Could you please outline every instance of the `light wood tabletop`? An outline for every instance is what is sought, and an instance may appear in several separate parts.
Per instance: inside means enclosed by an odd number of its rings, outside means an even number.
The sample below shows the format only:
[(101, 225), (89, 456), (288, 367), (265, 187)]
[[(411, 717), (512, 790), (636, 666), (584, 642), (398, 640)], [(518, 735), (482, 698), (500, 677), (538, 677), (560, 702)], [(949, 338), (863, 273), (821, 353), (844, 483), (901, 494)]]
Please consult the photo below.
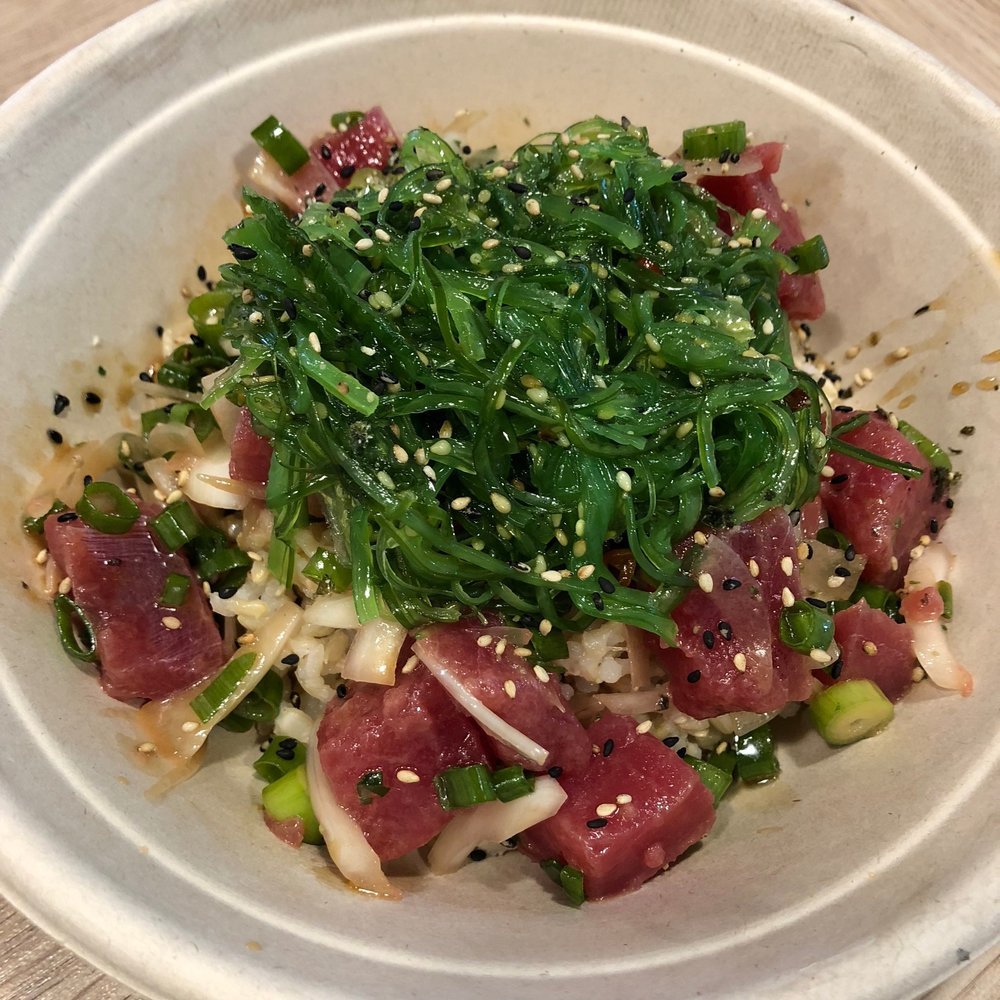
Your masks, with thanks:
[[(849, 5), (912, 41), (954, 69), (996, 101), (1000, 102), (1000, 0), (859, 0), (847, 0)], [(0, 5), (0, 101), (66, 51), (110, 25), (146, 6), (150, 0), (1, 0)], [(101, 973), (46, 936), (0, 897), (0, 1000), (141, 1000), (137, 994)], [(1000, 958), (995, 951), (976, 962), (969, 962), (954, 978), (928, 995), (924, 1000), (994, 1000), (1000, 996)]]

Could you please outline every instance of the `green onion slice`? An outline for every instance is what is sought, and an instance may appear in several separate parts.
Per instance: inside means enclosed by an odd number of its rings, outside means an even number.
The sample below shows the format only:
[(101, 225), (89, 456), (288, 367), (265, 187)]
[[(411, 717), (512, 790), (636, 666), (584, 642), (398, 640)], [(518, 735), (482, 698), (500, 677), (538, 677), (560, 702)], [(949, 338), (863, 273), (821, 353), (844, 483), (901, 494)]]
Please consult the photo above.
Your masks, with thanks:
[(736, 120), (730, 122), (687, 129), (683, 133), (683, 155), (685, 159), (695, 160), (716, 159), (728, 150), (729, 155), (742, 153), (746, 146), (746, 126), (744, 121)]
[(876, 734), (892, 720), (894, 713), (892, 704), (875, 684), (865, 679), (852, 679), (837, 683), (816, 694), (809, 703), (809, 711), (815, 726), (822, 737), (832, 746), (847, 745)]
[(86, 662), (93, 662), (97, 660), (96, 636), (91, 623), (80, 607), (67, 596), (59, 594), (54, 598), (54, 605), (58, 637), (65, 652), (74, 658)]
[(229, 661), (218, 676), (209, 684), (207, 688), (191, 701), (191, 708), (202, 722), (208, 722), (219, 710), (253, 666), (257, 655), (251, 651), (238, 655)]
[(332, 127), (339, 131), (345, 130), (361, 121), (365, 118), (365, 112), (356, 110), (345, 111), (337, 112), (332, 115), (330, 121)]
[(942, 599), (944, 607), (942, 614), (942, 618), (947, 621), (951, 620), (953, 616), (954, 606), (953, 589), (950, 582), (941, 580), (937, 584), (937, 589)]
[(302, 144), (273, 114), (267, 118), (251, 131), (251, 136), (264, 151), (271, 155), (285, 173), (289, 175), (293, 174), (309, 161), (309, 152)]
[(105, 534), (123, 534), (133, 526), (140, 516), (138, 504), (119, 487), (112, 483), (99, 481), (89, 483), (84, 489), (81, 497), (76, 506), (77, 513), (86, 525)]
[(188, 503), (181, 501), (167, 507), (149, 522), (151, 529), (169, 551), (175, 551), (198, 536), (201, 524)]
[(318, 845), (323, 843), (318, 821), (312, 808), (306, 774), (306, 768), (304, 763), (267, 785), (262, 791), (262, 803), (265, 810), (271, 818), (277, 821), (299, 818), (303, 821), (304, 842), (311, 844)]
[(482, 763), (470, 766), (450, 768), (437, 775), (434, 779), (434, 785), (441, 807), (446, 810), (458, 809), (498, 799), (489, 770)]
[(174, 608), (180, 607), (185, 601), (190, 588), (191, 578), (185, 574), (169, 573), (165, 581), (162, 592), (157, 603), (162, 606)]
[(253, 765), (255, 772), (269, 784), (306, 762), (306, 745), (291, 737), (283, 738), (277, 734)]
[(951, 471), (952, 464), (949, 456), (941, 447), (911, 424), (902, 420), (898, 420), (898, 429), (909, 441), (913, 443), (933, 468)]
[(832, 616), (802, 600), (782, 610), (779, 625), (779, 635), (782, 642), (790, 648), (807, 655), (813, 649), (827, 650), (834, 638), (834, 624)]
[(810, 274), (827, 267), (829, 263), (829, 253), (822, 235), (816, 235), (798, 244), (787, 251), (787, 255), (797, 266), (797, 274)]
[(769, 725), (765, 725), (747, 734), (734, 736), (732, 743), (736, 756), (736, 767), (739, 777), (744, 781), (750, 783), (759, 783), (767, 781), (777, 776), (780, 769), (774, 750), (773, 739)]
[(581, 871), (569, 865), (563, 865), (558, 859), (549, 859), (539, 863), (542, 869), (554, 883), (562, 888), (569, 902), (574, 906), (579, 907), (585, 902), (584, 877)]
[(503, 802), (508, 802), (532, 793), (534, 789), (534, 777), (525, 774), (523, 766), (519, 765), (511, 765), (511, 766), (498, 770), (492, 774), (492, 785), (497, 799)]
[(379, 770), (374, 770), (364, 773), (356, 785), (356, 789), (361, 805), (370, 805), (374, 796), (382, 797), (389, 793), (390, 788), (384, 784), (383, 772)]
[(43, 534), (45, 521), (50, 515), (59, 513), (68, 509), (66, 504), (59, 499), (55, 499), (47, 511), (37, 517), (25, 517), (22, 522), (23, 528), (27, 533), (39, 535)]
[(684, 758), (694, 768), (702, 782), (713, 796), (713, 804), (717, 808), (721, 800), (732, 783), (732, 772), (718, 767), (708, 762), (691, 758)]
[(271, 723), (278, 717), (284, 692), (284, 681), (274, 670), (269, 670), (261, 679), (253, 690), (248, 693), (236, 707), (227, 719), (235, 716), (253, 723)]

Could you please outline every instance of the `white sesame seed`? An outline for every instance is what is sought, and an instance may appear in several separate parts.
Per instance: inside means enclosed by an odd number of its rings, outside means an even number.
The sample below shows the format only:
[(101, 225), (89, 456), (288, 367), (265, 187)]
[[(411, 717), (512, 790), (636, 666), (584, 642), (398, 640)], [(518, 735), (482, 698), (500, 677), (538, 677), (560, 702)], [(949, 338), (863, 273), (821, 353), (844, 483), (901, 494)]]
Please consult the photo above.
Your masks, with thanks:
[(762, 208), (758, 207), (753, 209), (750, 213), (751, 217), (756, 220), (760, 220), (766, 217), (766, 211)]
[(181, 727), (182, 731), (188, 733), (195, 732), (199, 727), (198, 723), (190, 720), (183, 723)]
[(614, 803), (603, 803), (598, 805), (595, 811), (597, 816), (601, 818), (606, 818), (615, 814), (618, 810), (618, 806)]
[(790, 556), (786, 556), (781, 559), (780, 565), (782, 572), (787, 576), (792, 576), (794, 569), (794, 563)]
[(69, 577), (64, 577), (60, 582), (58, 586), (58, 593), (63, 596), (69, 594), (72, 589), (72, 585)]
[(541, 206), (537, 199), (530, 198), (525, 201), (525, 209), (529, 215), (536, 217), (541, 214)]
[(716, 498), (721, 498), (725, 496), (725, 490), (720, 486), (712, 486), (708, 491), (709, 496)]
[(396, 772), (397, 780), (405, 784), (414, 784), (420, 782), (420, 778), (417, 773), (409, 769), (401, 769)]
[(543, 683), (548, 683), (551, 677), (546, 669), (540, 665), (536, 664), (533, 668), (533, 671), (536, 677)]
[(648, 733), (652, 728), (653, 724), (651, 720), (645, 720), (637, 725), (635, 730), (637, 734), (642, 735)]
[(422, 470), (425, 476), (432, 482), (436, 481), (437, 475), (435, 469), (430, 465), (425, 465)]
[(359, 212), (351, 206), (346, 206), (343, 211), (344, 214), (355, 221), (361, 221), (361, 216)]
[(498, 658), (503, 655), (507, 648), (507, 640), (502, 638), (497, 641), (495, 648), (495, 653)]
[(863, 643), (862, 648), (866, 655), (871, 656), (877, 655), (878, 649), (877, 645), (870, 640)]
[(376, 353), (376, 349), (372, 347), (365, 345), (361, 345), (360, 349), (363, 354), (370, 357), (375, 356)]
[(497, 511), (502, 514), (509, 514), (512, 508), (512, 505), (509, 499), (502, 494), (494, 491), (490, 493), (490, 499), (492, 504)]
[(575, 524), (575, 534), (579, 537), (583, 537), (586, 532), (586, 520), (580, 517)]
[(488, 250), (492, 249), (498, 246), (500, 241), (495, 238), (488, 238), (483, 241), (481, 245), (483, 249)]
[(898, 559), (895, 555), (890, 558), (890, 567), (893, 572), (897, 571), (899, 567)]
[(733, 663), (738, 672), (745, 672), (747, 664), (746, 657), (742, 652), (738, 652), (733, 657)]
[(183, 499), (184, 493), (179, 489), (175, 489), (166, 496), (165, 502), (169, 505), (174, 504)]
[(644, 338), (645, 342), (649, 349), (653, 353), (661, 352), (662, 346), (658, 340), (650, 333), (645, 333)]
[(788, 608), (793, 606), (795, 602), (795, 598), (793, 593), (787, 586), (782, 589), (781, 595), (782, 603), (784, 607)]
[(360, 251), (366, 251), (372, 248), (375, 242), (370, 238), (364, 237), (355, 242), (355, 248)]
[(308, 341), (313, 351), (318, 354), (321, 353), (321, 344), (317, 333), (314, 331), (309, 333)]
[(810, 550), (807, 542), (800, 542), (796, 548), (796, 555), (800, 561), (804, 561), (808, 559)]
[(704, 572), (699, 575), (697, 581), (701, 590), (706, 593), (711, 593), (714, 588), (714, 582), (711, 574)]
[(245, 288), (241, 291), (241, 300), (244, 304), (248, 304), (254, 300), (254, 294), (252, 290)]
[(809, 654), (810, 658), (822, 665), (827, 665), (832, 662), (832, 657), (824, 650), (817, 648), (813, 648)]
[(395, 485), (394, 481), (388, 473), (383, 470), (379, 470), (376, 475), (376, 477), (385, 488), (390, 491), (395, 489)]
[(44, 548), (38, 552), (35, 557), (35, 562), (39, 565), (43, 565), (47, 562), (49, 555), (48, 550)]
[(377, 201), (379, 205), (383, 204), (387, 201), (389, 193), (389, 188), (382, 188), (379, 192), (377, 197)]
[(509, 262), (511, 263), (506, 263), (501, 266), (501, 271), (506, 274), (511, 274), (518, 273), (523, 270), (523, 264), (516, 262)]
[(387, 243), (391, 241), (391, 235), (385, 230), (381, 228), (376, 228), (374, 232), (375, 237), (380, 241), (384, 243)]
[(874, 380), (874, 374), (869, 367), (864, 367), (860, 373), (865, 382), (870, 382)]
[(547, 619), (542, 619), (539, 624), (539, 632), (544, 636), (550, 634), (553, 627), (551, 621)]
[(430, 192), (424, 192), (421, 196), (423, 201), (432, 205), (439, 205), (443, 203), (443, 199), (437, 194)]
[(154, 743), (150, 742), (145, 742), (138, 745), (136, 749), (140, 753), (149, 755), (156, 752), (156, 747)]
[(499, 410), (504, 408), (507, 398), (506, 390), (501, 389), (497, 394), (494, 404), (495, 409)]
[(517, 656), (520, 658), (528, 658), (532, 655), (532, 651), (530, 648), (521, 646), (523, 647), (516, 647), (513, 651), (515, 656)]
[(508, 679), (503, 686), (505, 694), (513, 700), (516, 696), (517, 690), (514, 681)]
[(700, 388), (703, 384), (703, 380), (700, 375), (693, 371), (688, 373), (688, 379), (691, 386), (695, 388)]
[(490, 190), (483, 189), (478, 193), (477, 197), (477, 201), (481, 204), (487, 204), (490, 200), (492, 196)]
[(827, 579), (827, 585), (832, 588), (838, 588), (844, 585), (845, 579), (846, 578), (833, 574)]
[(625, 793), (623, 793), (616, 796), (616, 803), (619, 805), (624, 805), (632, 802), (632, 795)]
[(693, 533), (693, 540), (695, 544), (705, 546), (708, 542), (708, 536), (703, 532), (698, 530)]
[(547, 582), (557, 583), (562, 581), (562, 577), (559, 571), (555, 570), (546, 570), (540, 574), (541, 579)]
[(438, 181), (435, 186), (435, 191), (439, 192), (443, 192), (449, 189), (452, 185), (452, 179), (449, 177), (445, 177)]
[(463, 496), (454, 499), (450, 505), (453, 510), (460, 511), (465, 510), (471, 503), (471, 497), (467, 496)]
[(549, 392), (543, 387), (534, 387), (527, 389), (526, 394), (530, 401), (538, 405), (542, 405), (549, 401)]
[(494, 178), (501, 179), (505, 178), (509, 175), (509, 171), (501, 165), (496, 165), (492, 171), (492, 175)]
[(409, 456), (406, 450), (400, 444), (394, 444), (392, 449), (395, 460), (400, 464), (404, 464), (409, 460)]
[(484, 634), (477, 638), (477, 645), (484, 648), (492, 644), (493, 640), (493, 636), (489, 634)]
[(586, 564), (578, 569), (576, 573), (577, 577), (582, 581), (589, 579), (595, 571), (595, 566), (592, 564)]
[(419, 661), (418, 657), (415, 655), (411, 655), (407, 660), (401, 670), (401, 674), (408, 674), (414, 671)]
[(675, 437), (678, 439), (682, 439), (688, 435), (694, 428), (694, 423), (690, 420), (684, 420), (678, 427), (675, 433)]
[(821, 471), (821, 476), (825, 478), (832, 478), (835, 474), (835, 470), (832, 466), (828, 465), (824, 465)]
[(924, 679), (926, 675), (924, 670), (919, 665), (913, 669), (911, 676), (914, 683), (919, 683)]
[(181, 628), (181, 622), (176, 616), (167, 616), (161, 619), (161, 624), (166, 628), (170, 630), (176, 630)]
[(896, 360), (902, 360), (906, 358), (910, 355), (910, 349), (905, 346), (901, 346), (893, 351), (891, 357)]
[(760, 571), (759, 564), (756, 559), (752, 558), (748, 561), (748, 569), (752, 577), (755, 578), (759, 577)]
[(579, 164), (574, 162), (570, 168), (572, 175), (578, 180), (583, 180), (584, 176), (583, 171)]
[(619, 470), (616, 474), (616, 482), (618, 486), (623, 492), (628, 493), (632, 491), (632, 479), (628, 472), (624, 470)]
[(257, 325), (262, 324), (264, 318), (262, 312), (256, 310), (251, 312), (248, 318), (250, 323)]

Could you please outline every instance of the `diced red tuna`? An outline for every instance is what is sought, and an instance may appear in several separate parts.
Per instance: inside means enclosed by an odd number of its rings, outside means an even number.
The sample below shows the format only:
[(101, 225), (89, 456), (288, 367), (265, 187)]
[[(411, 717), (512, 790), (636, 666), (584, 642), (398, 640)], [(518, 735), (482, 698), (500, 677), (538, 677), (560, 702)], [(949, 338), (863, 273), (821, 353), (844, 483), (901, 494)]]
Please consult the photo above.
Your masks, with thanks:
[[(929, 463), (916, 446), (879, 414), (874, 412), (866, 424), (844, 435), (843, 441), (884, 457), (914, 465), (924, 472), (919, 478), (909, 479), (900, 474), (833, 452), (827, 459), (835, 474), (822, 482), (821, 497), (832, 526), (845, 535), (859, 552), (868, 558), (861, 578), (892, 589), (900, 587), (911, 558), (910, 552), (924, 533), (932, 534), (945, 523), (950, 511), (937, 492), (937, 485)], [(853, 415), (837, 412), (833, 415), (837, 425)]]
[(263, 814), (264, 822), (272, 834), (284, 843), (293, 848), (299, 848), (304, 840), (304, 823), (301, 817), (296, 816), (290, 819), (280, 820), (273, 819), (265, 810)]
[(253, 427), (249, 410), (241, 407), (231, 444), (229, 471), (230, 477), (235, 480), (260, 483), (266, 483), (268, 477), (273, 449), (269, 440), (256, 432)]
[[(587, 730), (588, 737), (597, 748), (585, 770), (559, 779), (569, 798), (556, 815), (520, 834), (519, 847), (534, 860), (557, 859), (583, 872), (585, 896), (592, 900), (634, 891), (707, 834), (714, 822), (713, 798), (692, 768), (650, 734), (637, 734), (634, 719), (606, 714)], [(598, 815), (598, 807), (607, 804), (618, 806), (611, 816)], [(621, 802), (619, 797), (628, 795), (631, 799)]]
[[(440, 832), (451, 817), (440, 805), (432, 782), (436, 775), (449, 768), (492, 762), (493, 757), (476, 725), (456, 707), (452, 699), (425, 667), (419, 665), (409, 674), (400, 673), (394, 687), (362, 683), (352, 684), (345, 699), (335, 698), (328, 705), (317, 736), (322, 766), (338, 804), (357, 822), (369, 843), (383, 861), (398, 858), (423, 845)], [(381, 797), (374, 795), (368, 805), (362, 804), (356, 786), (363, 776), (377, 770), (389, 792)], [(401, 781), (401, 772), (411, 771), (420, 781)]]
[[(777, 508), (744, 525), (720, 535), (711, 535), (691, 573), (697, 581), (705, 575), (712, 581), (708, 593), (699, 585), (694, 586), (672, 615), (678, 627), (677, 647), (656, 650), (668, 673), (671, 698), (676, 707), (695, 718), (707, 718), (734, 711), (770, 712), (782, 708), (788, 701), (805, 699), (811, 691), (810, 660), (784, 647), (777, 635), (785, 588), (797, 599), (801, 594), (794, 532), (785, 511)], [(787, 558), (791, 563), (791, 573), (786, 573), (781, 563)], [(756, 577), (750, 571), (751, 559), (755, 565)]]
[(498, 656), (499, 640), (482, 647), (478, 641), (485, 634), (502, 633), (496, 626), (485, 626), (475, 620), (429, 627), (412, 647), (422, 661), (433, 666), (444, 665), (465, 690), (508, 724), (548, 751), (548, 756), (543, 764), (527, 760), (500, 740), (492, 740), (497, 756), (506, 763), (519, 763), (533, 771), (558, 766), (568, 773), (585, 766), (590, 754), (590, 738), (563, 698), (558, 683), (541, 681), (522, 657), (515, 655), (515, 642), (503, 640), (505, 646)]
[[(141, 516), (125, 534), (106, 534), (86, 526), (80, 518), (65, 520), (66, 514), (49, 516), (45, 523), (45, 540), (50, 553), (72, 584), (72, 596), (94, 628), (102, 684), (107, 694), (116, 699), (162, 699), (208, 678), (221, 667), (227, 658), (206, 597), (183, 554), (164, 551), (147, 525), (158, 509), (144, 504)], [(172, 573), (186, 576), (192, 581), (182, 606), (174, 608), (158, 604), (167, 578)], [(180, 627), (168, 628), (163, 620), (176, 619)]]
[(368, 167), (382, 169), (388, 164), (392, 154), (392, 147), (398, 144), (398, 139), (391, 124), (380, 107), (375, 106), (362, 119), (342, 132), (334, 131), (316, 140), (310, 148), (312, 162), (326, 170), (328, 183), (340, 188), (345, 187), (356, 170)]
[[(913, 682), (912, 676), (915, 659), (912, 647), (912, 634), (908, 625), (896, 622), (879, 610), (870, 608), (864, 600), (834, 615), (835, 638), (840, 650), (843, 665), (838, 680), (866, 679), (877, 685), (891, 701), (897, 702), (908, 692)], [(834, 683), (828, 671), (816, 671), (817, 678), (826, 685)]]
[[(723, 204), (745, 215), (757, 207), (763, 209), (769, 219), (781, 229), (773, 247), (781, 251), (786, 251), (803, 241), (804, 235), (796, 209), (783, 201), (772, 177), (780, 167), (783, 146), (779, 143), (764, 143), (759, 145), (748, 147), (743, 155), (760, 158), (762, 165), (760, 170), (742, 175), (723, 174), (702, 177), (698, 183)], [(779, 284), (779, 301), (792, 320), (811, 320), (819, 318), (825, 310), (825, 301), (818, 275), (783, 274)]]

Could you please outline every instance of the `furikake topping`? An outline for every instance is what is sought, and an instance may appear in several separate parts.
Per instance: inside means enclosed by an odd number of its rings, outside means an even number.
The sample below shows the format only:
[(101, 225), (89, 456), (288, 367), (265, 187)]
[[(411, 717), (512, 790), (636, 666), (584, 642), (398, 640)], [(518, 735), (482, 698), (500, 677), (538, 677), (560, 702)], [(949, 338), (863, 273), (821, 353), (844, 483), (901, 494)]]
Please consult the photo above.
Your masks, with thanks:
[[(815, 495), (831, 442), (821, 430), (829, 409), (814, 381), (793, 367), (786, 319), (777, 299), (778, 280), (797, 265), (771, 246), (778, 229), (768, 221), (727, 211), (732, 233), (719, 230), (719, 204), (650, 148), (644, 128), (595, 118), (523, 146), (507, 161), (474, 166), (433, 133), (419, 128), (406, 135), (390, 171), (370, 183), (393, 183), (389, 199), (358, 173), (352, 185), (290, 221), (277, 205), (246, 191), (249, 215), (225, 236), (233, 256), (212, 296), (228, 296), (217, 331), (239, 354), (208, 396), (244, 403), (276, 449), (266, 498), (276, 517), (270, 567), (280, 579), (290, 578), (292, 539), (315, 496), (345, 544), (360, 619), (389, 613), (409, 628), (487, 608), (528, 625), (545, 618), (558, 630), (580, 630), (596, 618), (627, 622), (670, 639), (675, 629), (669, 615), (690, 582), (673, 548), (700, 523), (718, 527), (746, 521), (779, 504), (796, 508)], [(616, 586), (602, 556), (606, 547), (629, 548), (644, 587)]]

